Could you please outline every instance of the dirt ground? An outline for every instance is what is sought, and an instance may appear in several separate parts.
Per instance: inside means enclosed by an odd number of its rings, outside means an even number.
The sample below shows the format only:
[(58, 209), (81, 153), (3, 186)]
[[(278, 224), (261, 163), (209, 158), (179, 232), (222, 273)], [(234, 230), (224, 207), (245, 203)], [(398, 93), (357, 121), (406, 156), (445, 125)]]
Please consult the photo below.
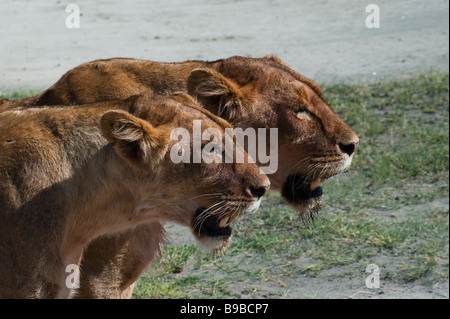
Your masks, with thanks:
[[(202, 59), (211, 60), (236, 55), (259, 57), (268, 54), (276, 54), (296, 70), (322, 83), (338, 81), (376, 81), (384, 78), (401, 77), (417, 72), (432, 69), (449, 69), (449, 3), (445, 0), (378, 0), (374, 2), (380, 7), (380, 28), (367, 28), (365, 24), (367, 15), (366, 6), (374, 1), (284, 0), (185, 1), (181, 0), (158, 1), (152, 0), (133, 0), (129, 1), (109, 0), (92, 1), (80, 0), (69, 2), (58, 0), (1, 0), (0, 6), (0, 93), (21, 89), (44, 90), (68, 70), (84, 62), (101, 58), (120, 57), (132, 57), (163, 61), (181, 61), (189, 59)], [(64, 25), (69, 14), (64, 11), (68, 3), (76, 3), (81, 10), (80, 28), (69, 29)]]
[[(402, 77), (432, 69), (444, 71), (449, 68), (449, 3), (445, 0), (376, 0), (380, 9), (380, 29), (366, 28), (366, 6), (375, 1), (283, 0), (186, 1), (178, 0), (159, 1), (151, 0), (102, 0), (98, 1), (74, 0), (81, 10), (80, 29), (70, 29), (65, 26), (67, 2), (58, 0), (1, 0), (0, 8), (0, 94), (13, 91), (44, 90), (68, 70), (84, 62), (101, 58), (120, 57), (131, 57), (163, 61), (181, 61), (191, 59), (211, 60), (236, 55), (258, 57), (274, 53), (299, 72), (321, 83), (338, 82), (369, 82)], [(448, 282), (432, 286), (419, 284), (400, 286), (385, 281), (379, 290), (368, 292), (360, 278), (341, 278), (329, 282), (330, 273), (296, 282), (288, 283), (299, 296), (306, 295), (321, 298), (449, 298)], [(191, 240), (189, 232), (170, 224), (169, 231), (173, 243)], [(270, 296), (276, 287), (261, 284), (259, 288)], [(448, 207), (448, 196), (432, 205)], [(329, 272), (344, 272), (350, 269), (334, 269)], [(424, 209), (424, 207), (409, 207), (404, 210)], [(293, 261), (302, 264), (308, 260)]]
[[(249, 279), (245, 280), (233, 281), (233, 284), (226, 287), (231, 293), (235, 293), (243, 298), (282, 298), (283, 294), (287, 293), (287, 298), (330, 299), (449, 299), (449, 282), (431, 282), (427, 279), (421, 279), (410, 282), (388, 278), (384, 272), (387, 268), (391, 272), (400, 272), (401, 258), (386, 254), (376, 256), (377, 265), (383, 265), (383, 270), (380, 270), (379, 288), (367, 288), (365, 280), (369, 274), (365, 272), (366, 267), (374, 261), (369, 259), (363, 259), (358, 262), (343, 266), (338, 266), (322, 271), (316, 277), (304, 276), (293, 278), (285, 275), (280, 282), (268, 281), (260, 281)], [(449, 206), (449, 198), (445, 197), (426, 204), (404, 206), (396, 211), (389, 212), (390, 216), (394, 215), (398, 217), (396, 222), (400, 222), (405, 215), (413, 216), (438, 210), (445, 211)], [(169, 237), (169, 243), (176, 246), (181, 246), (196, 243), (188, 228), (169, 223), (166, 227)], [(304, 269), (313, 264), (314, 260), (307, 256), (302, 256), (289, 262), (289, 268), (293, 272), (300, 269)], [(208, 272), (221, 276), (213, 266), (207, 265), (200, 270), (196, 270), (194, 266), (188, 264), (184, 266), (184, 271), (191, 274), (203, 275)], [(270, 264), (262, 258), (247, 265), (251, 268), (254, 263), (259, 268), (280, 266), (286, 264), (286, 260), (271, 260)], [(233, 257), (236, 264), (245, 260), (246, 256), (244, 252)], [(440, 273), (444, 271), (446, 261), (441, 260), (438, 266)]]

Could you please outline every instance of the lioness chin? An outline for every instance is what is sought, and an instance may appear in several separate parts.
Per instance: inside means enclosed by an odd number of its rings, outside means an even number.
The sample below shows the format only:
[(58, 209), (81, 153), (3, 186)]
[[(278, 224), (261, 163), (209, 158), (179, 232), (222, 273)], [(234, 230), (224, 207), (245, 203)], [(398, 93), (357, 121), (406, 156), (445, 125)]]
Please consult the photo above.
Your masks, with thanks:
[[(310, 219), (315, 217), (319, 211), (323, 192), (322, 185), (327, 179), (349, 168), (359, 140), (354, 131), (340, 119), (323, 98), (321, 90), (315, 82), (291, 69), (277, 57), (249, 58), (236, 56), (211, 62), (199, 61), (190, 61), (179, 63), (160, 63), (146, 60), (116, 58), (85, 63), (69, 71), (57, 82), (42, 94), (19, 102), (5, 101), (0, 107), (4, 109), (59, 104), (67, 105), (127, 97), (147, 91), (169, 94), (176, 91), (184, 91), (195, 97), (205, 108), (229, 121), (235, 128), (278, 128), (278, 170), (268, 176), (271, 182), (271, 190), (278, 190), (290, 206), (297, 210), (303, 218)], [(102, 288), (81, 289), (79, 294), (88, 297), (122, 296), (130, 296), (129, 287), (139, 275), (146, 263), (144, 258), (139, 257), (145, 249), (140, 238), (145, 236), (145, 230), (141, 229), (121, 235), (116, 241), (104, 238), (91, 243), (83, 260), (86, 265), (85, 274), (89, 279), (86, 287), (96, 286)], [(114, 259), (105, 270), (99, 265)], [(106, 250), (111, 254), (100, 257), (100, 252)]]
[(67, 298), (73, 293), (71, 284), (67, 284), (66, 266), (80, 264), (83, 251), (92, 239), (143, 227), (148, 232), (141, 232), (140, 240), (145, 241), (146, 255), (150, 260), (156, 256), (163, 242), (163, 222), (172, 221), (191, 228), (200, 243), (212, 250), (220, 249), (227, 244), (231, 235), (230, 223), (241, 214), (255, 209), (270, 185), (267, 177), (261, 174), (254, 163), (174, 163), (170, 157), (170, 149), (175, 142), (169, 138), (173, 130), (180, 127), (192, 132), (193, 119), (200, 120), (204, 128), (214, 128), (222, 132), (229, 124), (194, 104), (192, 98), (136, 97), (123, 101), (109, 101), (69, 108), (61, 107), (5, 111), (0, 114), (0, 298)]

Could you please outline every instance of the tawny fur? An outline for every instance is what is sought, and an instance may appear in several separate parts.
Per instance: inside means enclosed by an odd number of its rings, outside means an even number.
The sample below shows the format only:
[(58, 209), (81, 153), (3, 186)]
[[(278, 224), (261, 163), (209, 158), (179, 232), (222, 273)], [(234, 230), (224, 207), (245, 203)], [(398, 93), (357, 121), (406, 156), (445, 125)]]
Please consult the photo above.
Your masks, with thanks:
[[(0, 104), (0, 109), (18, 109), (32, 106), (62, 104), (68, 105), (128, 97), (132, 95), (148, 91), (168, 94), (178, 91), (184, 91), (195, 97), (205, 108), (231, 122), (234, 127), (247, 128), (278, 128), (278, 169), (275, 174), (269, 175), (272, 190), (282, 191), (288, 177), (294, 174), (310, 179), (317, 178), (326, 179), (345, 170), (351, 162), (351, 157), (340, 150), (339, 144), (357, 144), (359, 140), (354, 131), (344, 123), (323, 99), (321, 90), (318, 84), (288, 67), (284, 62), (273, 56), (262, 58), (236, 57), (209, 62), (203, 61), (190, 61), (179, 63), (163, 63), (134, 59), (123, 59), (119, 58), (95, 61), (83, 64), (67, 72), (57, 83), (41, 94), (22, 101), (6, 101)], [(313, 200), (293, 202), (286, 198), (289, 204), (301, 214), (308, 216), (315, 213), (320, 207), (320, 201)], [(131, 248), (125, 253), (121, 245), (116, 249), (118, 264), (127, 269), (129, 265), (122, 260), (130, 260), (130, 264), (139, 259), (140, 249), (135, 252)], [(129, 281), (96, 272), (98, 281), (103, 281), (103, 286), (107, 286), (109, 281), (113, 287), (121, 286), (115, 280), (125, 287)], [(93, 251), (91, 255), (100, 265), (102, 261), (95, 252), (105, 250), (106, 239), (103, 244), (92, 242), (88, 249)], [(111, 289), (111, 296), (118, 296), (122, 294), (120, 289)], [(136, 271), (131, 278), (137, 279), (141, 268), (137, 262)], [(95, 297), (104, 296), (104, 294), (91, 293), (84, 296)], [(115, 254), (114, 247), (110, 244), (111, 257)], [(130, 239), (137, 235), (129, 232)], [(122, 256), (128, 254), (128, 259)], [(90, 271), (85, 269), (86, 275)]]
[[(0, 298), (64, 298), (77, 293), (66, 286), (66, 265), (80, 265), (83, 278), (79, 297), (131, 297), (135, 271), (143, 270), (158, 253), (164, 241), (162, 222), (172, 221), (191, 228), (198, 208), (211, 206), (222, 198), (203, 195), (213, 193), (221, 193), (228, 198), (223, 207), (227, 214), (226, 205), (233, 207), (240, 203), (242, 213), (256, 200), (248, 189), (255, 187), (267, 187), (269, 182), (266, 176), (259, 174), (259, 168), (254, 164), (175, 164), (170, 159), (168, 149), (175, 142), (170, 140), (170, 133), (174, 128), (183, 127), (191, 131), (193, 119), (201, 119), (202, 125), (224, 131), (224, 121), (193, 104), (183, 105), (176, 99), (152, 96), (144, 96), (121, 101), (110, 101), (74, 107), (35, 108), (0, 112)], [(102, 263), (81, 263), (84, 248), (95, 238), (106, 241), (101, 250), (95, 252), (94, 258), (100, 258)], [(129, 246), (136, 254), (137, 260), (117, 258), (117, 251), (127, 253)], [(109, 244), (113, 240), (113, 262), (108, 264)], [(105, 288), (102, 276), (111, 276), (112, 281)], [(135, 230), (135, 237), (119, 235), (130, 230)], [(226, 237), (219, 245), (227, 244)], [(85, 255), (89, 257), (92, 252), (88, 250)], [(101, 276), (96, 280), (96, 270)], [(114, 296), (113, 291), (121, 292)]]

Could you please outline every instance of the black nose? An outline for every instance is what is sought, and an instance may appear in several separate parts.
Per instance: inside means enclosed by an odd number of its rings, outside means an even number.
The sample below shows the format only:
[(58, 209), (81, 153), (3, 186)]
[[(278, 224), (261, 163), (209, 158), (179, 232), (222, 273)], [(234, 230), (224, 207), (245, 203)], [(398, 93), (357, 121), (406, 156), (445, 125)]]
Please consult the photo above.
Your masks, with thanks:
[(345, 144), (341, 143), (338, 144), (339, 147), (342, 152), (348, 154), (349, 156), (353, 154), (355, 151), (358, 145), (358, 143), (356, 143), (352, 142), (352, 143)]
[(253, 197), (257, 197), (258, 199), (260, 198), (269, 190), (270, 186), (259, 186), (257, 187), (250, 187), (250, 191)]

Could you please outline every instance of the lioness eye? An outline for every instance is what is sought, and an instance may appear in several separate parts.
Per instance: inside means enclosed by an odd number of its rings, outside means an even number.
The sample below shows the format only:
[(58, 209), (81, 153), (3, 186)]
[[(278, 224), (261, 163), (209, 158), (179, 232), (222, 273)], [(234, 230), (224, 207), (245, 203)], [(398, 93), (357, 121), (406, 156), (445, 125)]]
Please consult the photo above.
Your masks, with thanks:
[(298, 106), (293, 108), (294, 112), (298, 114), (299, 113), (310, 113), (310, 112), (306, 106), (302, 105), (298, 105)]
[(308, 109), (304, 108), (302, 108), (295, 111), (297, 117), (302, 118), (308, 117), (312, 114), (311, 113)]

